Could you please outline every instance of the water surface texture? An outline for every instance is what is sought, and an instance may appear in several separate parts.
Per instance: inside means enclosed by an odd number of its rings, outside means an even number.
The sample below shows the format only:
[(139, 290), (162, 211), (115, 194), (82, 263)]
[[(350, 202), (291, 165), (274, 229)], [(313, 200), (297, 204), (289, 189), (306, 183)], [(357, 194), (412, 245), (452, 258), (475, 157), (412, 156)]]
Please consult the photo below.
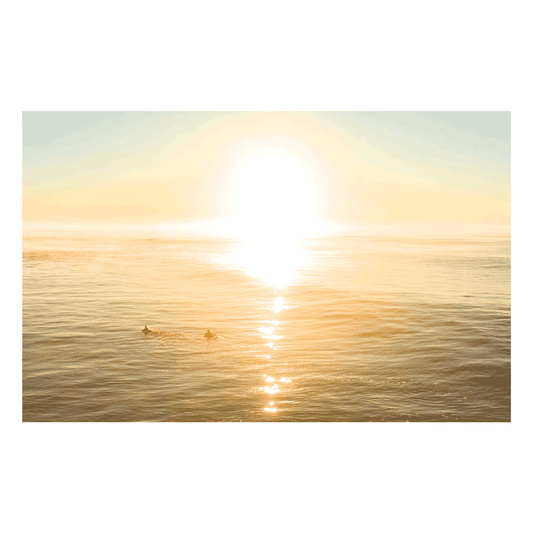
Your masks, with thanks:
[[(338, 235), (285, 243), (248, 243), (229, 239), (153, 231), (24, 230), (23, 263), (23, 421), (412, 421), (510, 421), (511, 386), (510, 237), (485, 233), (471, 236)], [(203, 338), (207, 328), (220, 337), (216, 341)], [(152, 333), (141, 332), (146, 324)]]

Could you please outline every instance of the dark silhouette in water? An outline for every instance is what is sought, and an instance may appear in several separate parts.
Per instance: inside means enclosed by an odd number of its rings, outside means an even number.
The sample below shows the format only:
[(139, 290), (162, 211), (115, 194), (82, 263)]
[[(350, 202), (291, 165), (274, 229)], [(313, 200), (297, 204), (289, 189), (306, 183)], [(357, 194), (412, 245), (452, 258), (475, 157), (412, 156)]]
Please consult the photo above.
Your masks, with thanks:
[[(183, 339), (189, 339), (189, 337), (180, 333), (175, 334), (175, 333), (166, 332), (155, 329), (149, 329), (146, 325), (141, 331), (146, 335), (161, 337), (169, 337)], [(219, 340), (218, 336), (209, 330), (202, 336), (208, 340)]]
[(209, 340), (217, 340), (218, 338), (218, 336), (214, 334), (208, 329), (206, 333), (204, 334), (204, 338), (208, 339)]
[(160, 336), (175, 336), (174, 334), (165, 332), (155, 329), (151, 330), (145, 326), (143, 330), (142, 330), (145, 335)]
[(146, 335), (158, 336), (163, 337), (178, 337), (175, 334), (158, 330), (156, 329), (149, 329), (146, 325), (142, 331)]

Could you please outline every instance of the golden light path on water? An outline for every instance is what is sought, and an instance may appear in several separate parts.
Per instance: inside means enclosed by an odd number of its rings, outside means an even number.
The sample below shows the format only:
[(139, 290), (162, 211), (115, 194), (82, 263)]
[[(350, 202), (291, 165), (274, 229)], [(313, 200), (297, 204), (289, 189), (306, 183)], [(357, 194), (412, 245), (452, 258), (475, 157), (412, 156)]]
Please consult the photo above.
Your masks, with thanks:
[[(264, 345), (267, 351), (266, 358), (269, 362), (273, 356), (277, 359), (283, 358), (283, 352), (278, 344), (283, 338), (280, 331), (282, 325), (285, 332), (290, 331), (283, 319), (284, 312), (291, 306), (282, 292), (296, 281), (299, 271), (311, 267), (311, 260), (305, 252), (304, 238), (321, 235), (319, 220), (311, 220), (307, 226), (307, 230), (305, 234), (293, 226), (291, 231), (286, 231), (285, 225), (271, 225), (268, 230), (263, 226), (256, 224), (255, 230), (242, 237), (227, 258), (230, 265), (243, 270), (247, 275), (258, 279), (276, 291), (271, 308), (272, 318), (266, 320), (258, 327), (257, 332), (265, 342)], [(280, 377), (264, 374), (265, 384), (259, 389), (268, 399), (268, 405), (262, 409), (272, 416), (280, 412), (279, 408), (270, 398), (281, 396), (293, 383), (289, 377)]]
[[(265, 353), (261, 354), (269, 364), (274, 356), (277, 361), (284, 357), (283, 351), (279, 344), (282, 339), (281, 328), (285, 333), (291, 330), (283, 319), (284, 311), (290, 308), (290, 303), (283, 291), (297, 281), (298, 274), (302, 269), (311, 267), (312, 260), (305, 252), (305, 239), (320, 236), (331, 227), (315, 218), (307, 220), (306, 231), (293, 226), (291, 231), (287, 231), (284, 225), (271, 224), (267, 227), (256, 220), (254, 225), (236, 217), (219, 221), (216, 227), (219, 233), (235, 239), (233, 245), (223, 259), (224, 263), (230, 267), (243, 271), (246, 275), (257, 279), (274, 290), (274, 295), (270, 308), (272, 315), (261, 323), (256, 331), (264, 342)], [(258, 390), (265, 395), (268, 403), (262, 410), (270, 416), (275, 416), (281, 409), (270, 399), (280, 396), (292, 385), (292, 378), (285, 376), (281, 377), (264, 373), (264, 384)]]
[[(283, 357), (283, 353), (278, 344), (283, 338), (280, 332), (280, 326), (284, 325), (284, 332), (288, 331), (287, 325), (283, 319), (284, 311), (291, 307), (286, 297), (280, 294), (296, 280), (299, 270), (305, 267), (309, 267), (309, 258), (305, 256), (302, 238), (279, 234), (266, 237), (260, 234), (258, 238), (242, 240), (237, 246), (230, 258), (232, 265), (245, 271), (247, 275), (259, 279), (274, 289), (275, 293), (271, 308), (272, 318), (266, 320), (258, 327), (257, 332), (265, 342), (267, 353), (266, 358), (268, 362), (273, 357), (278, 359)], [(281, 396), (291, 386), (292, 380), (288, 377), (279, 377), (275, 375), (264, 374), (265, 384), (259, 389), (269, 399), (268, 404), (263, 408), (264, 412), (272, 416), (279, 412), (279, 408), (270, 398)]]
[[(266, 321), (268, 325), (259, 327), (258, 331), (262, 334), (262, 338), (269, 341), (265, 345), (275, 352), (278, 348), (273, 341), (281, 340), (283, 336), (275, 334), (277, 327), (281, 324), (280, 320), (273, 319)], [(260, 389), (269, 396), (282, 392), (279, 384), (288, 385), (293, 381), (290, 378), (284, 377), (277, 379), (270, 375), (264, 374), (266, 385)], [(286, 309), (285, 301), (282, 296), (277, 296), (273, 303), (272, 311), (277, 314)], [(268, 406), (264, 408), (264, 411), (271, 413), (277, 412), (278, 410), (275, 406), (274, 402), (270, 401)], [(270, 355), (266, 355), (267, 359), (270, 359)]]

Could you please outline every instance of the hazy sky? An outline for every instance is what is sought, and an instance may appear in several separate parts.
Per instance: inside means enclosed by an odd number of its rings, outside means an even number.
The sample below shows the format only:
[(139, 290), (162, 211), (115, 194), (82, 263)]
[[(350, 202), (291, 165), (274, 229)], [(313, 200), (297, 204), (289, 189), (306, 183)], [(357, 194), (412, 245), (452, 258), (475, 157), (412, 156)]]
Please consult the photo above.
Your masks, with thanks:
[(510, 224), (510, 113), (506, 112), (176, 112), (164, 113), (121, 112), (27, 112), (23, 116), (23, 221), (62, 222), (175, 222), (220, 216), (227, 212), (227, 198), (232, 176), (239, 161), (254, 150), (269, 149), (281, 150), (298, 158), (311, 172), (318, 188), (320, 214), (334, 220), (358, 223), (455, 223)]

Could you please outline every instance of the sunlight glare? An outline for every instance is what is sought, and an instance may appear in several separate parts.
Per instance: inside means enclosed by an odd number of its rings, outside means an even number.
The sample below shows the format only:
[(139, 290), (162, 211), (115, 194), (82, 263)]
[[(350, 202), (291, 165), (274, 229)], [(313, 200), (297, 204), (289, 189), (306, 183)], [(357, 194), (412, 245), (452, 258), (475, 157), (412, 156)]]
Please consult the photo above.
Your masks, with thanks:
[(277, 297), (274, 303), (274, 309), (273, 309), (275, 313), (279, 313), (282, 310), (287, 308), (284, 304), (284, 302), (283, 297), (279, 296), (280, 297)]
[(315, 180), (309, 169), (297, 158), (290, 153), (279, 150), (265, 150), (252, 151), (239, 161), (231, 182), (228, 201), (228, 207), (239, 227), (240, 232), (253, 238), (271, 236), (284, 236), (299, 237), (315, 230), (318, 223), (318, 195)]
[(245, 154), (237, 163), (229, 185), (228, 198), (229, 217), (219, 222), (219, 230), (240, 240), (230, 258), (232, 265), (245, 269), (248, 275), (255, 277), (274, 287), (282, 289), (290, 285), (294, 280), (298, 271), (308, 264), (309, 256), (305, 253), (302, 239), (319, 236), (328, 230), (329, 225), (318, 217), (318, 191), (315, 177), (301, 159), (284, 150), (258, 149)]

